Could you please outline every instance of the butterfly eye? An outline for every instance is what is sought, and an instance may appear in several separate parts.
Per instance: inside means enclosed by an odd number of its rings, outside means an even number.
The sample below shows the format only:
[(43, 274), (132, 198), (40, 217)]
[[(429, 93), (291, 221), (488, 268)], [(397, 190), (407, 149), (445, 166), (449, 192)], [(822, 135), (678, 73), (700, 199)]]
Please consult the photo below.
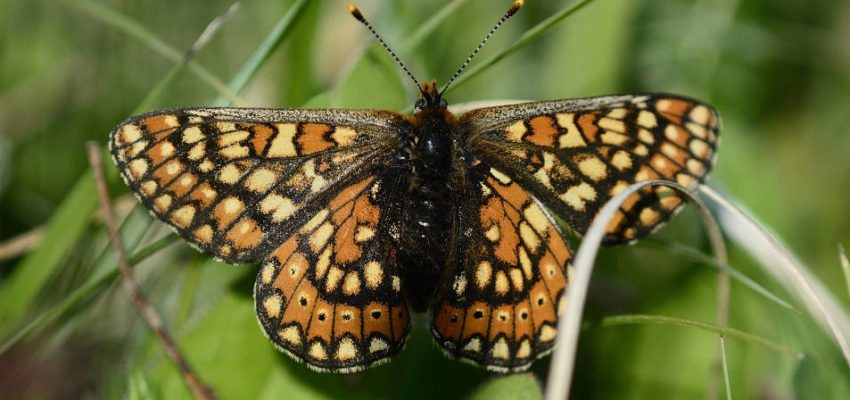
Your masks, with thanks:
[(420, 99), (416, 101), (415, 106), (415, 111), (418, 112), (424, 109), (426, 105), (426, 103), (424, 99)]

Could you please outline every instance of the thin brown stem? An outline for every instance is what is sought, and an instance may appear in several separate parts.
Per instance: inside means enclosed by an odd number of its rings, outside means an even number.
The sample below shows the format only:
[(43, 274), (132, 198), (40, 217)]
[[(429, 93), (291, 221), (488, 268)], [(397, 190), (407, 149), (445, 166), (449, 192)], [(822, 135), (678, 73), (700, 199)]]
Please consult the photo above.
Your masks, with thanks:
[(161, 319), (154, 309), (149, 305), (145, 296), (135, 279), (117, 232), (116, 224), (102, 166), (101, 148), (97, 143), (89, 142), (87, 148), (90, 164), (94, 174), (103, 217), (103, 221), (111, 244), (116, 254), (124, 288), (137, 310), (162, 344), (166, 354), (170, 357), (181, 373), (187, 385), (196, 399), (215, 399), (216, 397), (212, 389), (203, 383), (199, 377), (195, 374), (189, 364), (180, 352), (173, 339), (164, 326)]
[(44, 226), (38, 226), (0, 243), (0, 262), (12, 259), (25, 253), (39, 245), (44, 235)]

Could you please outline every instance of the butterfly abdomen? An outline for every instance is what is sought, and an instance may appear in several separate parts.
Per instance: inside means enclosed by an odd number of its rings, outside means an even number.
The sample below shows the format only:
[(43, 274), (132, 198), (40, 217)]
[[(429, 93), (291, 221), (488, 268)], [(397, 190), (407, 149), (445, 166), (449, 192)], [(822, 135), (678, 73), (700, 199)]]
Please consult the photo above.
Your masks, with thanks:
[(453, 116), (443, 109), (428, 109), (417, 114), (415, 128), (412, 140), (408, 142), (409, 163), (410, 171), (406, 194), (401, 202), (402, 227), (400, 255), (399, 263), (408, 298), (415, 311), (425, 311), (445, 265), (445, 255), (451, 230), (453, 187), (450, 183), (453, 172), (453, 161), (454, 148), (452, 136)]

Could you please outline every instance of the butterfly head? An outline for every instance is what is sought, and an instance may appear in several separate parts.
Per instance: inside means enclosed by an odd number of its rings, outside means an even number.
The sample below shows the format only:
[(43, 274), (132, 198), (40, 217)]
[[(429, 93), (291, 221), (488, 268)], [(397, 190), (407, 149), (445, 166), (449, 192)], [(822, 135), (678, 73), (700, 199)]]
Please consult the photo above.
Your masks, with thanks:
[(427, 110), (443, 110), (447, 108), (447, 102), (442, 98), (442, 94), (437, 88), (436, 80), (431, 80), (433, 81), (427, 82), (420, 87), (420, 98), (415, 105), (415, 111), (419, 112)]

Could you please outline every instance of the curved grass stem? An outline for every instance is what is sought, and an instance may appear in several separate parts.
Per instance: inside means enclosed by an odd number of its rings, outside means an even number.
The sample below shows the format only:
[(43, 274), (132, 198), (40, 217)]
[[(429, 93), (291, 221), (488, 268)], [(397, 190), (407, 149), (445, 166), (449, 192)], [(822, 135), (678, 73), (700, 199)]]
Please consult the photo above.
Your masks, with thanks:
[(702, 201), (682, 186), (670, 181), (651, 180), (633, 184), (609, 200), (598, 213), (587, 231), (575, 256), (573, 264), (575, 273), (573, 278), (566, 290), (567, 306), (565, 311), (561, 313), (558, 324), (558, 337), (547, 381), (548, 385), (545, 398), (549, 400), (558, 400), (568, 398), (573, 376), (576, 349), (583, 311), (595, 259), (604, 237), (609, 223), (622, 205), (629, 197), (644, 188), (652, 186), (666, 186), (678, 192), (696, 205), (706, 227), (712, 248), (717, 258), (725, 263), (726, 251), (717, 222)]

